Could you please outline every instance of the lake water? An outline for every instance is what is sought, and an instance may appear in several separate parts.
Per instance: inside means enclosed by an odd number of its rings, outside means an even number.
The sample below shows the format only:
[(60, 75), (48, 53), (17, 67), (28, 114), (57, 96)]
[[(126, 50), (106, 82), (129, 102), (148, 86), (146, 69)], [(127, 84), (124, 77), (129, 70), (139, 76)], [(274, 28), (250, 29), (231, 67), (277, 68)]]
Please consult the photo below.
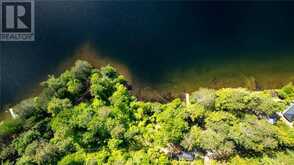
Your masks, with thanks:
[(254, 89), (275, 88), (294, 80), (294, 2), (236, 2), (232, 3), (226, 2), (154, 2), (114, 2), (92, 1), (36, 1), (36, 26), (36, 42), (1, 42), (1, 74), (0, 78), (1, 92), (1, 110), (24, 98), (38, 93), (38, 84), (47, 78), (48, 74), (59, 73), (72, 64), (74, 60), (79, 58), (88, 60), (97, 67), (109, 63), (117, 67), (134, 85), (136, 93), (147, 98), (169, 93), (176, 94), (186, 91), (191, 91), (201, 87), (209, 87), (214, 88), (243, 86)]

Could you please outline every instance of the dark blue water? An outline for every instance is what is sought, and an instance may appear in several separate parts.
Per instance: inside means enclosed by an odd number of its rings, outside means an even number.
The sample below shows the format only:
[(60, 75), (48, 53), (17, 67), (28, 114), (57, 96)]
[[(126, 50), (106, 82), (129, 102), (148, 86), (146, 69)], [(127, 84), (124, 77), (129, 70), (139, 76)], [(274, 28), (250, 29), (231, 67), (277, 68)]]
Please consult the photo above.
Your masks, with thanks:
[[(48, 1), (36, 1), (36, 42), (1, 42), (1, 106), (20, 100), (24, 93), (29, 94), (40, 81), (45, 80), (48, 74), (56, 72), (56, 67), (72, 56), (77, 48), (86, 43), (91, 43), (100, 52), (109, 58), (114, 59), (127, 66), (135, 79), (151, 86), (177, 86), (181, 89), (186, 90), (193, 85), (198, 86), (219, 87), (223, 84), (227, 85), (239, 83), (239, 75), (252, 76), (263, 85), (272, 84), (277, 81), (276, 86), (287, 81), (294, 81), (294, 69), (293, 65), (294, 45), (294, 2), (288, 2), (153, 2), (116, 2), (82, 1)], [(185, 85), (179, 86), (183, 81)]]

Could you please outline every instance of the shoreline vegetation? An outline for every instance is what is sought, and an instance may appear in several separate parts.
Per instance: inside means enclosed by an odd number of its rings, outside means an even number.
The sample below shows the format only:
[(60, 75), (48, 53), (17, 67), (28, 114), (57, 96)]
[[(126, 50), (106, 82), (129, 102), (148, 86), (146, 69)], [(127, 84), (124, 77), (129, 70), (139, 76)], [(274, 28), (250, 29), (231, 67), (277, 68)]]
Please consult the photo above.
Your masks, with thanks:
[[(0, 163), (5, 164), (27, 165), (42, 164), (58, 164), (62, 165), (83, 164), (197, 164), (230, 164), (235, 165), (260, 164), (291, 165), (294, 161), (294, 129), (287, 126), (275, 113), (284, 111), (294, 100), (294, 85), (290, 83), (280, 89), (254, 91), (243, 88), (230, 88), (212, 89), (202, 88), (191, 93), (189, 106), (183, 98), (168, 97), (163, 100), (148, 101), (134, 96), (131, 91), (132, 87), (125, 77), (117, 72), (112, 66), (106, 66), (98, 69), (85, 61), (78, 60), (72, 68), (63, 72), (60, 76), (51, 76), (41, 84), (42, 88), (38, 96), (24, 100), (12, 107), (18, 118), (5, 121), (0, 125)], [(274, 119), (275, 123), (270, 123), (268, 119)]]
[[(163, 71), (162, 76), (154, 82), (144, 79), (144, 75), (139, 75), (135, 73), (124, 60), (112, 57), (119, 56), (111, 53), (103, 52), (89, 41), (82, 44), (54, 68), (49, 70), (55, 75), (61, 74), (68, 68), (74, 65), (75, 61), (79, 59), (92, 62), (91, 63), (94, 67), (99, 68), (108, 64), (111, 64), (120, 74), (124, 75), (133, 88), (131, 93), (141, 100), (152, 101), (166, 102), (178, 97), (183, 97), (185, 92), (192, 92), (202, 87), (214, 89), (219, 89), (229, 87), (233, 88), (242, 87), (252, 90), (260, 90), (280, 88), (290, 82), (294, 82), (293, 68), (291, 62), (294, 61), (294, 57), (289, 53), (282, 53), (275, 54), (275, 58), (270, 55), (259, 55), (256, 57), (263, 56), (263, 58), (257, 58), (252, 55), (238, 55), (230, 60), (226, 59), (222, 59), (205, 61), (205, 59), (195, 59), (195, 61), (203, 61), (200, 64), (194, 63), (179, 67), (175, 66), (176, 69)], [(46, 80), (48, 72), (44, 74), (28, 85), (23, 87), (22, 91), (16, 92), (16, 94), (10, 103), (2, 106), (2, 110), (8, 110), (10, 106), (16, 104), (24, 98), (32, 97), (38, 95), (43, 89), (39, 86), (39, 82)], [(6, 112), (0, 112), (0, 121), (5, 119), (8, 116)], [(245, 59), (240, 57), (246, 57)]]

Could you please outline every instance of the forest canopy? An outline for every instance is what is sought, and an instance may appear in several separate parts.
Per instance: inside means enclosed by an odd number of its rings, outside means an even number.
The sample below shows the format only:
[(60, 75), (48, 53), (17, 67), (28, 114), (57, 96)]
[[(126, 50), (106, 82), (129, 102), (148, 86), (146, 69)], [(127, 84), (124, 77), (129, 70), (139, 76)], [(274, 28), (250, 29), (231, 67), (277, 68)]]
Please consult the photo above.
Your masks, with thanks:
[[(74, 66), (57, 77), (52, 75), (45, 82), (41, 83), (43, 90), (38, 96), (24, 100), (12, 108), (19, 117), (3, 122), (0, 126), (0, 159), (3, 164), (31, 165), (44, 164), (58, 164), (62, 165), (87, 164), (204, 164), (204, 159), (209, 158), (211, 163), (220, 164), (244, 165), (249, 164), (278, 164), (289, 165), (294, 162), (294, 129), (285, 124), (276, 114), (285, 110), (294, 99), (294, 85), (290, 83), (281, 89), (258, 91), (252, 91), (242, 88), (226, 88), (217, 90), (202, 88), (190, 94), (191, 104), (187, 105), (184, 100), (177, 98), (167, 103), (140, 101), (129, 91), (129, 85), (125, 78), (109, 65), (99, 69), (92, 67), (87, 61), (77, 61)], [(277, 119), (275, 123), (270, 123), (268, 119)]]

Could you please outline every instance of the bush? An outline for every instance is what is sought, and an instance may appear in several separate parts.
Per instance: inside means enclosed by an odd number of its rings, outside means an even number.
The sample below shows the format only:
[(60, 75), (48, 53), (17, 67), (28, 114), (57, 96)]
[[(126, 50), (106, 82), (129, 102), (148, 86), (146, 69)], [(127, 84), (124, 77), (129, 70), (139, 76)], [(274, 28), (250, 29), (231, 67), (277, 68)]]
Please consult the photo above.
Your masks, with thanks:
[(206, 110), (205, 110), (204, 106), (197, 103), (194, 103), (189, 106), (185, 107), (184, 110), (186, 117), (187, 118), (193, 122), (199, 124), (197, 125), (201, 125), (203, 124), (202, 122), (204, 121), (202, 121), (206, 114)]
[(72, 67), (70, 71), (71, 71), (72, 74), (73, 72), (74, 77), (79, 80), (87, 80), (91, 73), (93, 68), (88, 62), (79, 60), (77, 62), (76, 60), (74, 67)]
[(83, 85), (81, 81), (77, 79), (72, 79), (74, 80), (70, 80), (67, 84), (67, 91), (73, 95), (75, 96), (79, 95), (82, 91), (83, 89)]
[(192, 93), (191, 96), (191, 102), (194, 103), (198, 103), (204, 106), (205, 108), (209, 109), (213, 109), (215, 104), (216, 92), (215, 90), (211, 89), (204, 88), (200, 88), (199, 90)]
[(235, 156), (231, 159), (230, 160), (228, 164), (231, 165), (259, 165), (260, 163), (258, 159), (249, 159), (243, 158), (238, 155), (236, 156)]
[(60, 161), (57, 163), (60, 165), (83, 165), (85, 162), (85, 157), (86, 159), (85, 153), (81, 152), (75, 152), (77, 153), (70, 154), (66, 156)]
[(4, 140), (6, 138), (22, 130), (23, 126), (22, 128), (22, 125), (24, 121), (20, 118), (16, 118), (18, 119), (14, 119), (8, 120), (4, 122), (0, 125), (0, 142)]
[(41, 135), (38, 131), (30, 130), (26, 132), (25, 132), (22, 134), (16, 139), (12, 142), (13, 146), (14, 146), (18, 153), (18, 154), (22, 155), (28, 145), (32, 142), (40, 137)]
[(183, 140), (181, 141), (181, 145), (186, 149), (190, 151), (195, 148), (200, 146), (200, 135), (202, 134), (202, 130), (198, 127), (197, 126), (193, 126), (192, 128), (191, 126), (190, 132), (185, 135), (184, 136)]
[(29, 98), (31, 99), (27, 99), (20, 102), (20, 103), (13, 107), (14, 112), (19, 115), (19, 116), (24, 118), (28, 118), (34, 113), (35, 113), (36, 110), (35, 105), (35, 99), (33, 98)]
[(28, 145), (27, 146), (24, 153), (25, 156), (33, 157), (36, 153), (37, 147), (38, 149), (39, 141), (36, 140), (34, 141)]
[(0, 156), (0, 160), (12, 160), (12, 161), (16, 159), (18, 155), (17, 156), (17, 151), (15, 149), (12, 145), (9, 145), (7, 146), (1, 151)]
[(286, 150), (286, 151), (275, 153), (277, 154), (273, 154), (275, 155), (271, 157), (266, 155), (267, 156), (265, 156), (261, 159), (260, 164), (271, 165), (276, 165), (280, 164), (285, 165), (289, 165), (293, 164), (294, 160), (294, 152), (289, 150)]
[(290, 83), (286, 85), (279, 90), (278, 93), (281, 98), (284, 99), (289, 103), (293, 102), (294, 100), (294, 87), (293, 83)]
[(294, 129), (292, 128), (288, 128), (290, 127), (281, 121), (277, 121), (279, 122), (276, 125), (276, 131), (278, 135), (279, 139), (279, 144), (284, 147), (293, 148), (294, 146)]
[(37, 163), (35, 163), (33, 159), (31, 158), (33, 157), (27, 156), (23, 156), (19, 159), (18, 160), (16, 163), (16, 165), (37, 165)]
[(37, 164), (56, 164), (60, 157), (60, 153), (59, 148), (55, 145), (45, 142), (41, 142), (36, 150), (36, 155), (34, 155), (34, 158)]

